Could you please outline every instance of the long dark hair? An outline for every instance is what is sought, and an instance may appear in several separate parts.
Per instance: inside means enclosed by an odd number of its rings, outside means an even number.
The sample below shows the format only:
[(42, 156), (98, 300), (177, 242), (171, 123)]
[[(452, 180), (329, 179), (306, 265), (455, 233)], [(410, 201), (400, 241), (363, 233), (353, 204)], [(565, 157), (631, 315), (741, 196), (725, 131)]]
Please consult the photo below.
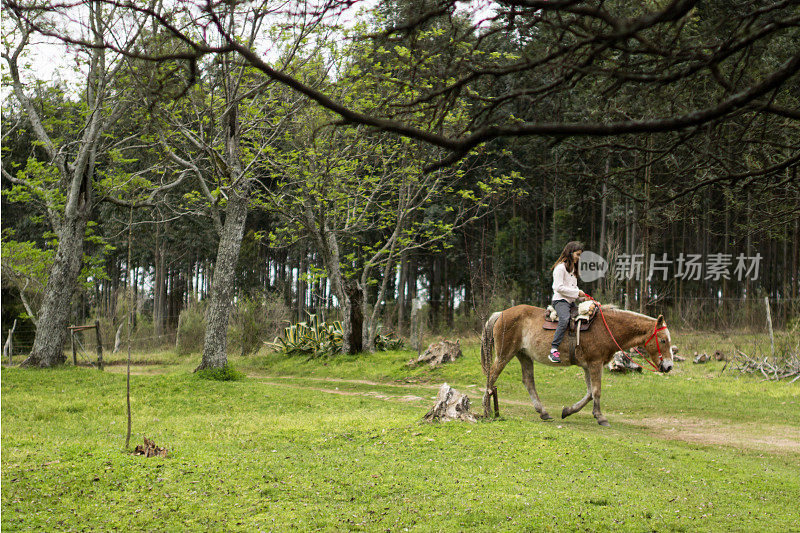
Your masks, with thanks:
[(551, 268), (552, 271), (559, 263), (564, 262), (566, 269), (569, 273), (574, 273), (577, 277), (577, 266), (573, 261), (572, 254), (576, 251), (583, 251), (584, 248), (582, 243), (578, 241), (569, 241), (566, 245), (558, 258)]

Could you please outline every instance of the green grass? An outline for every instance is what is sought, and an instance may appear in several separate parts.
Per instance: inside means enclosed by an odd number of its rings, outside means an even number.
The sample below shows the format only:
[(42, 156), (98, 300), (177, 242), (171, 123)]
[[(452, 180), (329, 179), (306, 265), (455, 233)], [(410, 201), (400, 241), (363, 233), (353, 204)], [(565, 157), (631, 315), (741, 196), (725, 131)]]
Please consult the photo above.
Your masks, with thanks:
[[(112, 367), (106, 372), (70, 367), (54, 370), (2, 369), (2, 526), (4, 530), (282, 530), (553, 531), (591, 530), (708, 531), (799, 530), (796, 502), (800, 499), (800, 454), (763, 445), (724, 445), (683, 441), (637, 421), (651, 417), (703, 421), (719, 426), (733, 425), (756, 438), (762, 432), (778, 435), (800, 428), (800, 383), (762, 383), (757, 379), (720, 372), (723, 363), (681, 364), (671, 375), (604, 375), (603, 407), (613, 427), (601, 429), (591, 416), (590, 406), (567, 420), (543, 424), (526, 401), (518, 364), (512, 361), (498, 383), (503, 418), (496, 422), (429, 424), (420, 422), (443, 380), (467, 392), (483, 384), (476, 346), (467, 345), (464, 359), (439, 369), (404, 367), (412, 352), (390, 352), (313, 361), (270, 354), (230, 359), (233, 367), (250, 375), (243, 381), (208, 381), (191, 374), (200, 357), (167, 353), (134, 356), (135, 360), (164, 361), (170, 364), (136, 366), (132, 380), (133, 446), (146, 436), (169, 449), (169, 457), (145, 459), (125, 452), (124, 367)], [(582, 395), (584, 386), (578, 369), (552, 369), (536, 365), (538, 392), (553, 415)], [(694, 344), (718, 342), (698, 335)], [(371, 380), (380, 385), (330, 379)], [(406, 394), (422, 398), (399, 401)]]

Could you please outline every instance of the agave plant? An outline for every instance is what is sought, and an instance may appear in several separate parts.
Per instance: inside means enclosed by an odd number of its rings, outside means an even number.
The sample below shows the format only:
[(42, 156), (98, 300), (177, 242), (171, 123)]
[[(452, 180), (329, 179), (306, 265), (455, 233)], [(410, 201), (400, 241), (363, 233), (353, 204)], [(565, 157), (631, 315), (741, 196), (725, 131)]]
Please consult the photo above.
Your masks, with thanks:
[[(343, 328), (340, 321), (327, 322), (322, 320), (315, 314), (309, 313), (308, 320), (287, 326), (284, 330), (283, 336), (276, 337), (273, 342), (268, 344), (286, 355), (306, 355), (312, 358), (323, 356), (329, 356), (341, 352), (343, 341)], [(403, 341), (390, 335), (383, 335), (379, 333), (375, 339), (375, 348), (382, 351), (402, 348)]]
[(343, 339), (343, 329), (340, 321), (326, 322), (319, 319), (316, 314), (309, 314), (308, 320), (287, 326), (284, 330), (283, 336), (276, 337), (274, 341), (268, 344), (288, 355), (307, 355), (311, 357), (317, 357), (323, 355), (331, 355), (341, 350)]

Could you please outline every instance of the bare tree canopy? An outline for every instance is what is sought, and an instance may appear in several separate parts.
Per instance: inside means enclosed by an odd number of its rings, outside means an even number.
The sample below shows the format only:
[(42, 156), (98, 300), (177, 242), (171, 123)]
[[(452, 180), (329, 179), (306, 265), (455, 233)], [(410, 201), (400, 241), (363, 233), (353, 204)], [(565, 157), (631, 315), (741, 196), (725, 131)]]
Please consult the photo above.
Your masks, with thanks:
[[(102, 0), (75, 0), (71, 2), (24, 2), (4, 0), (2, 5), (30, 21), (38, 32), (84, 46), (109, 48), (144, 60), (185, 62), (193, 73), (198, 59), (209, 54), (234, 53), (268, 77), (294, 89), (339, 116), (341, 123), (365, 125), (429, 143), (445, 150), (447, 155), (428, 169), (457, 162), (475, 148), (493, 139), (520, 137), (618, 136), (627, 134), (676, 132), (715, 126), (743, 117), (754, 125), (761, 121), (780, 120), (797, 124), (800, 112), (790, 96), (796, 88), (800, 57), (797, 45), (800, 11), (795, 1), (751, 2), (700, 2), (688, 0), (633, 5), (628, 2), (505, 0), (471, 14), (454, 0), (419, 0), (380, 3), (372, 13), (371, 23), (357, 31), (348, 31), (360, 1), (337, 1), (297, 3), (178, 1), (166, 4)], [(350, 41), (370, 48), (370, 57), (387, 65), (402, 65), (403, 73), (394, 79), (395, 90), (371, 111), (366, 111), (270, 63), (256, 40), (252, 46), (234, 37), (223, 17), (232, 10), (242, 19), (265, 18), (282, 23), (286, 32), (301, 19), (303, 29), (315, 25), (340, 28)], [(124, 24), (106, 27), (104, 41), (83, 39), (82, 31), (69, 25), (36, 23), (45, 11), (49, 20), (72, 19), (71, 13), (90, 4), (104, 4), (112, 9), (130, 12), (132, 18), (148, 17), (152, 26), (171, 38), (170, 45), (123, 50), (117, 44), (128, 29)], [(774, 164), (778, 173), (799, 158), (796, 147)], [(445, 125), (444, 117), (460, 106), (462, 121)], [(388, 76), (364, 68), (364, 76)], [(686, 87), (692, 87), (692, 97), (686, 98)]]

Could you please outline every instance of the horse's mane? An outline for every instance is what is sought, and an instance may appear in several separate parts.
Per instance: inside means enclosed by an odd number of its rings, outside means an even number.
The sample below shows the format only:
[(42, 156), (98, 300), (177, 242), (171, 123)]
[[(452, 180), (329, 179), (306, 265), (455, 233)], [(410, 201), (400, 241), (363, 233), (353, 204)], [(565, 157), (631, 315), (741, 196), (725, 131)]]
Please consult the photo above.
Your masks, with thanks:
[(618, 308), (620, 307), (615, 304), (605, 304), (601, 307), (605, 310), (613, 310), (621, 312), (642, 318), (646, 318), (652, 320), (656, 320), (656, 318), (635, 311)]

